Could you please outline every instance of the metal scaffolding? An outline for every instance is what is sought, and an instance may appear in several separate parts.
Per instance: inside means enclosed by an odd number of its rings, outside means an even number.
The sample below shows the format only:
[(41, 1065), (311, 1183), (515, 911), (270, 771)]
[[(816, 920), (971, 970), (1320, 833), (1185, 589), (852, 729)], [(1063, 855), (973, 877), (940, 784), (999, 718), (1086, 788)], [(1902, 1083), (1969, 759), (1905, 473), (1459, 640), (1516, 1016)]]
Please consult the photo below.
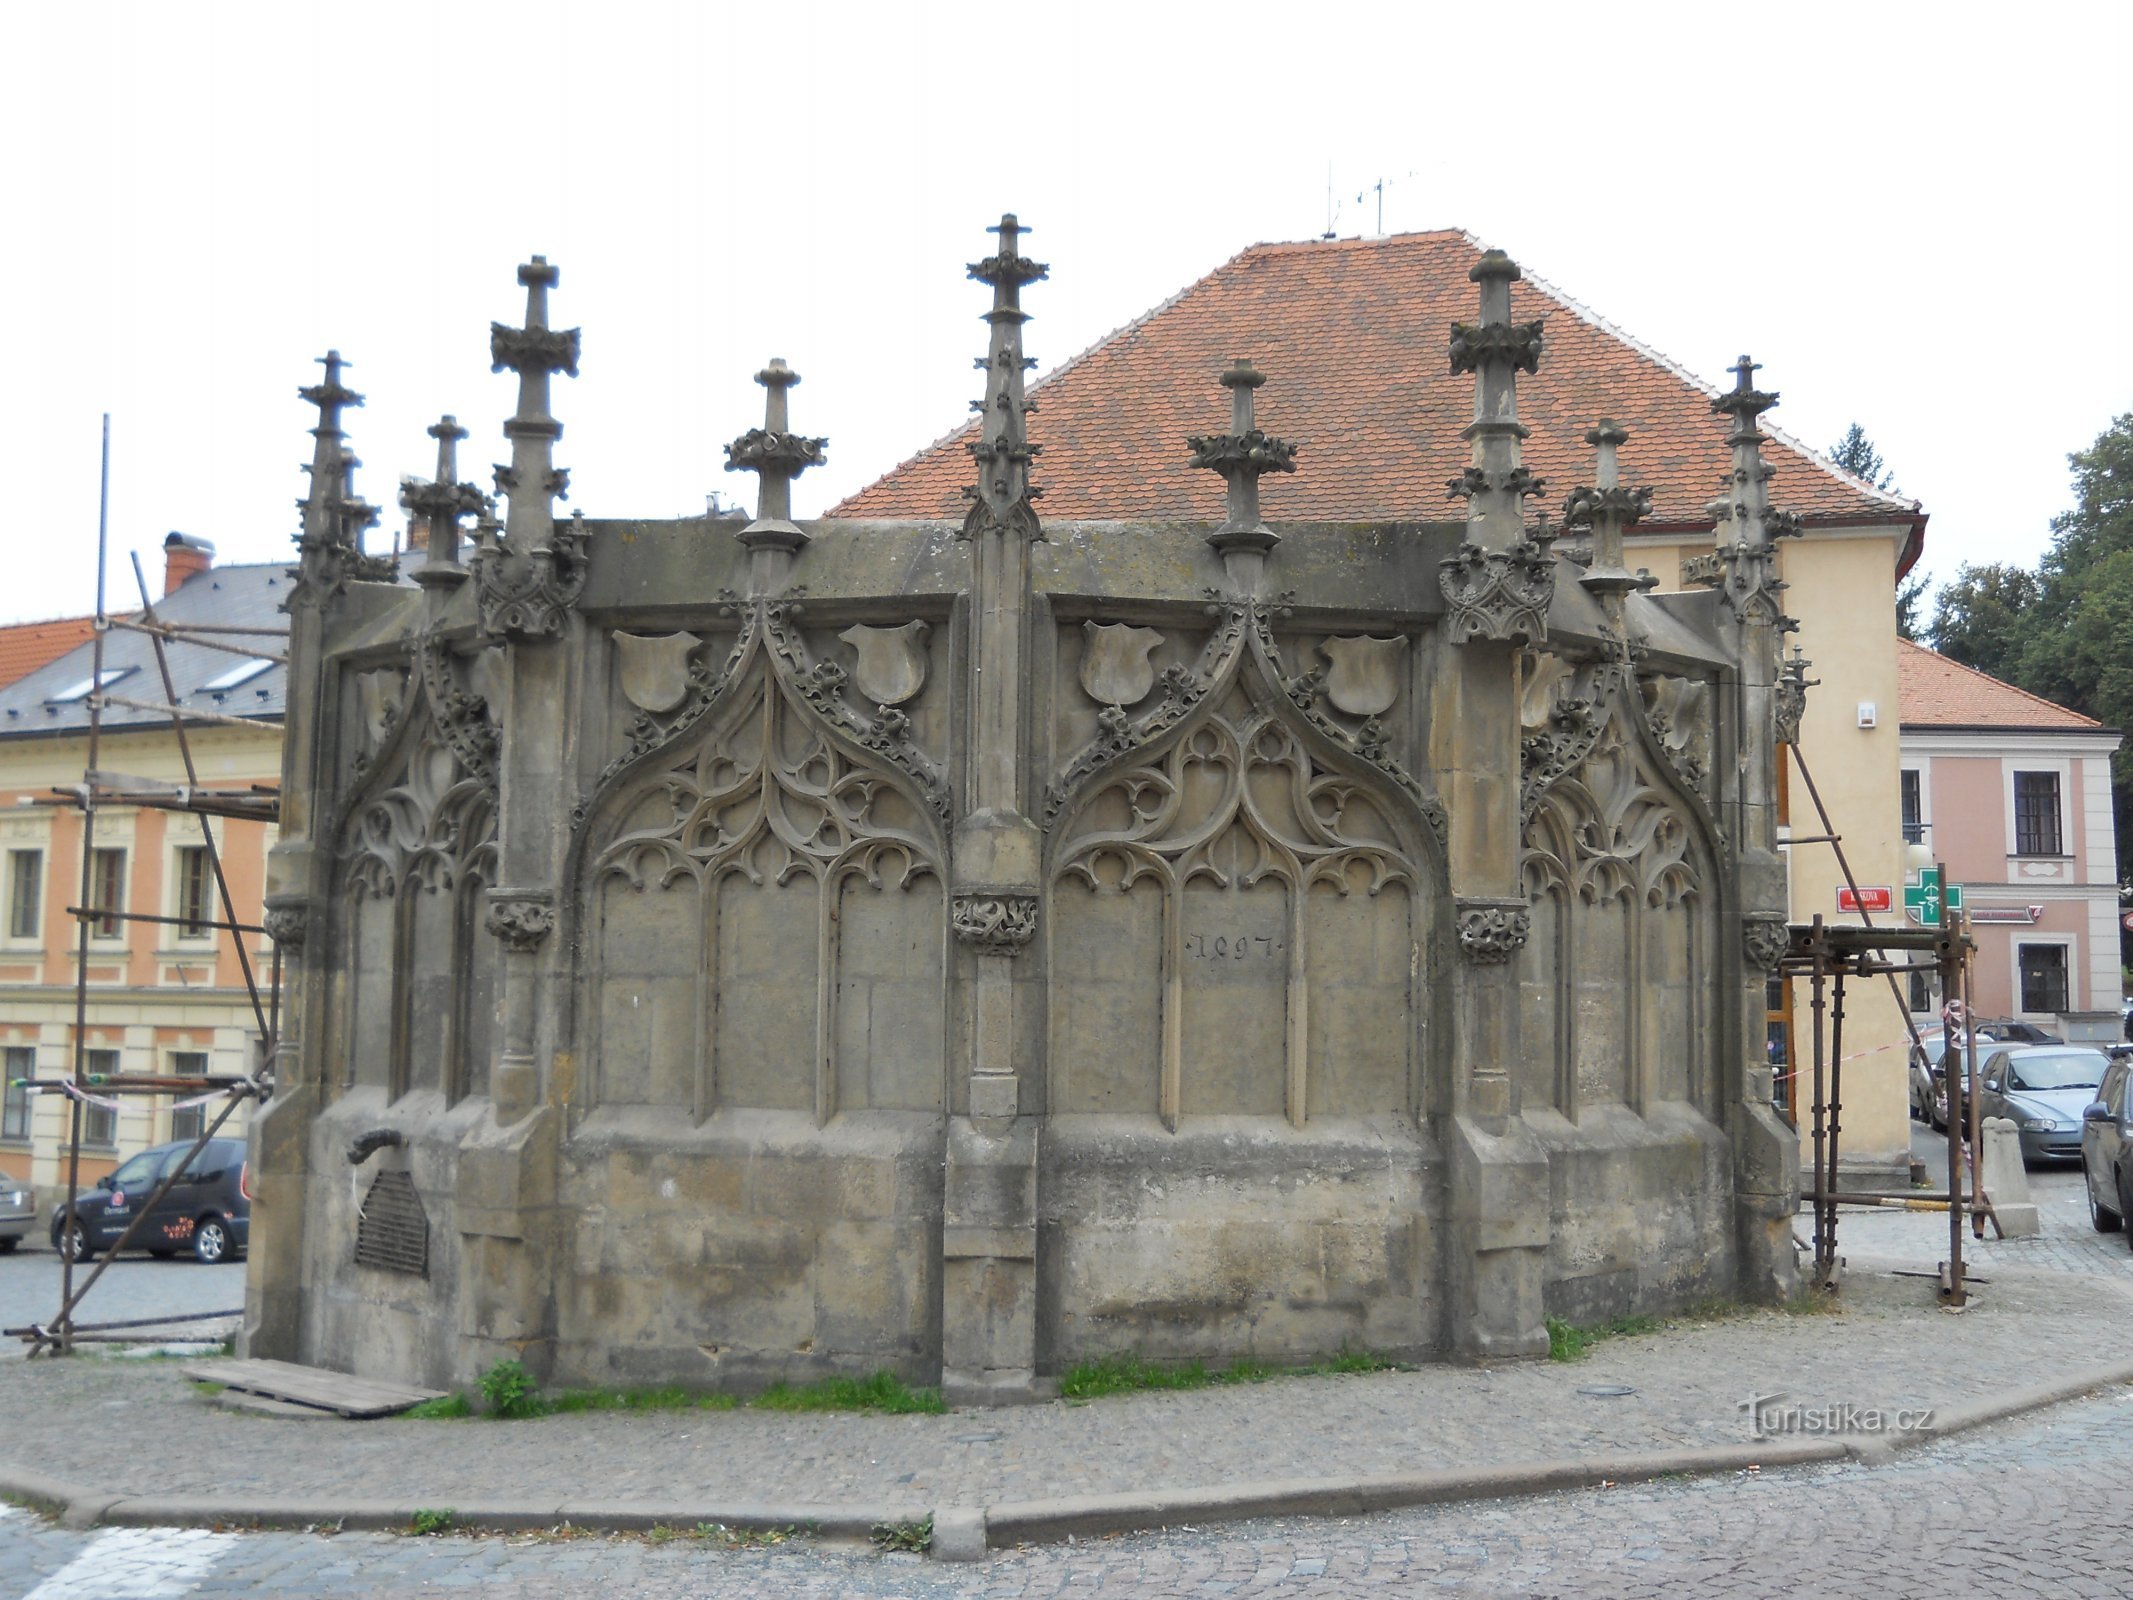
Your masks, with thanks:
[[(204, 1320), (238, 1314), (225, 1311), (128, 1323), (82, 1324), (74, 1310), (154, 1209), (241, 1105), (271, 1093), (279, 1019), (281, 956), (276, 948), (264, 992), (244, 938), (265, 930), (239, 921), (210, 819), (221, 817), (272, 823), (279, 815), (279, 790), (256, 785), (234, 790), (201, 786), (187, 733), (188, 722), (259, 724), (181, 706), (170, 669), (166, 645), (173, 640), (281, 663), (287, 658), (201, 636), (286, 637), (286, 630), (173, 624), (158, 618), (136, 555), (131, 562), (142, 605), (137, 615), (113, 616), (107, 606), (110, 419), (103, 420), (96, 591), (85, 766), (82, 782), (54, 790), (50, 804), (73, 806), (82, 816), (80, 893), (67, 909), (77, 927), (72, 1072), (65, 1078), (17, 1080), (30, 1094), (57, 1094), (71, 1102), (61, 1231), (61, 1306), (48, 1322), (3, 1330), (29, 1344), (28, 1354), (70, 1354), (77, 1343), (105, 1342), (116, 1329)], [(262, 1045), (252, 1072), (233, 1076), (92, 1075), (87, 1069), (90, 939), (93, 925), (111, 922), (165, 924), (211, 929), (231, 940)], [(115, 1095), (190, 1096), (203, 1104), (220, 1098), (221, 1108), (132, 1214), (130, 1224), (77, 1286), (73, 1268), (85, 1254), (77, 1208), (85, 1113), (91, 1105), (116, 1107)], [(107, 804), (196, 815), (221, 914), (219, 919), (165, 917), (94, 904), (93, 853), (98, 811)], [(178, 784), (102, 771), (99, 764), (105, 706), (169, 714), (186, 780)], [(164, 699), (158, 703), (104, 694), (106, 636), (113, 628), (143, 634), (151, 640)]]
[[(1953, 1309), (1967, 1304), (1962, 1233), (1966, 1216), (1980, 1239), (1987, 1219), (2000, 1231), (1982, 1176), (1977, 1050), (1969, 995), (1974, 940), (1945, 918), (1940, 928), (1876, 927), (1824, 802), (1797, 742), (1788, 746), (1820, 821), (1822, 834), (1780, 841), (1789, 845), (1828, 843), (1861, 918), (1860, 926), (1827, 924), (1818, 913), (1809, 923), (1790, 925), (1788, 947), (1779, 967), (1781, 980), (1809, 979), (1812, 1011), (1811, 1200), (1814, 1211), (1811, 1286), (1829, 1292), (1838, 1288), (1837, 1219), (1840, 1204), (1946, 1210), (1949, 1221), (1949, 1255), (1939, 1266), (1940, 1297)], [(1937, 972), (1944, 1001), (1960, 1004), (1962, 1058), (1967, 1092), (1950, 1094), (1946, 1189), (1937, 1192), (1850, 1190), (1839, 1187), (1838, 1169), (1843, 1093), (1843, 1031), (1847, 978), (1885, 976), (1909, 1035), (1911, 1049), (1923, 1058), (1925, 1049), (1896, 975), (1918, 971)], [(1968, 1191), (1965, 1195), (1963, 1152), (1966, 1142), (1971, 1153)], [(1943, 1034), (1944, 1041), (1956, 1037), (1953, 1026)]]

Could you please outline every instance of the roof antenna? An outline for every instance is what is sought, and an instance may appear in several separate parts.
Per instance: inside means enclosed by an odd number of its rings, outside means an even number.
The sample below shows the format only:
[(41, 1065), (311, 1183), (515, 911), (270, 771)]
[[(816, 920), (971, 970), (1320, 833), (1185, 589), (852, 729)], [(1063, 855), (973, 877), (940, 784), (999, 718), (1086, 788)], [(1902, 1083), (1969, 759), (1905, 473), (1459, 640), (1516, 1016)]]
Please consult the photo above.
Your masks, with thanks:
[(1335, 223), (1337, 216), (1337, 209), (1333, 193), (1332, 163), (1329, 159), (1327, 171), (1327, 218), (1325, 231), (1320, 235), (1323, 242), (1331, 242), (1336, 238)]

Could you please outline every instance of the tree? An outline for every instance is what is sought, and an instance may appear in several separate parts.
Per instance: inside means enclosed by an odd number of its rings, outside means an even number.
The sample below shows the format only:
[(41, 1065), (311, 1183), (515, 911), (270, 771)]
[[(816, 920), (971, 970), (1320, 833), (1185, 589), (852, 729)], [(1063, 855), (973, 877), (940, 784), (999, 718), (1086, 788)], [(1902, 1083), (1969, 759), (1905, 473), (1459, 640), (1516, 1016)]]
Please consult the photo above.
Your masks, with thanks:
[(1845, 434), (1828, 452), (1830, 459), (1837, 465), (1878, 491), (1894, 493), (1893, 476), (1881, 455), (1865, 434), (1860, 424), (1854, 421)]
[(1955, 660), (1996, 677), (2028, 687), (2022, 679), (2023, 656), (2035, 623), (2031, 614), (2038, 605), (2039, 587), (2036, 576), (2023, 568), (2001, 564), (1973, 565), (1965, 562), (1936, 596), (1933, 618), (1927, 632), (1934, 648)]
[[(2052, 521), (2053, 541), (2039, 564), (2035, 617), (2050, 624), (2029, 628), (2012, 681), (2059, 703), (2133, 735), (2133, 412), (2117, 417), (2088, 450), (2069, 455), (2076, 504)], [(2113, 762), (2114, 807), (2121, 882), (2133, 873), (2133, 753), (2122, 746)]]
[(1921, 638), (1922, 631), (1918, 616), (1918, 608), (1930, 581), (1928, 574), (1920, 569), (1907, 580), (1899, 583), (1896, 596), (1896, 619), (1899, 638), (1916, 642)]

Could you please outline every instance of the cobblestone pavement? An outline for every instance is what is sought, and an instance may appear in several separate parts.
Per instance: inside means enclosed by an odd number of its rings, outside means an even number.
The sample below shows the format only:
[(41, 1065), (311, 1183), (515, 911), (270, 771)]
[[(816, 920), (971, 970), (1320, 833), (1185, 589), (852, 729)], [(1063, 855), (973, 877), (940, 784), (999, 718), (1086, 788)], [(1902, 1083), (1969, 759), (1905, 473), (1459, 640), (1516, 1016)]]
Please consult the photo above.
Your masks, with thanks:
[[(2013, 1266), (2107, 1276), (2133, 1282), (2133, 1235), (2096, 1233), (2091, 1225), (2079, 1166), (2036, 1167), (2027, 1172), (2032, 1198), (2040, 1212), (2041, 1234), (2036, 1238), (2000, 1240), (1990, 1236), (1979, 1242), (1965, 1235), (1965, 1262), (1987, 1277), (1997, 1268)], [(1838, 1227), (1839, 1253), (1920, 1258), (1936, 1263), (1946, 1257), (1948, 1239), (1946, 1214), (1848, 1208), (1840, 1213)], [(1946, 1144), (1940, 1135), (1913, 1125), (1913, 1155), (1924, 1161), (1934, 1186), (1945, 1186)], [(1812, 1230), (1811, 1215), (1803, 1211), (1799, 1234), (1804, 1240)]]
[[(111, 1265), (82, 1302), (76, 1316), (84, 1323), (235, 1309), (243, 1305), (245, 1265), (240, 1261), (207, 1266), (185, 1257), (162, 1260), (127, 1253)], [(62, 1265), (58, 1256), (35, 1234), (17, 1253), (0, 1257), (0, 1328), (50, 1322), (60, 1306)], [(183, 1325), (171, 1331), (186, 1338), (217, 1342), (236, 1330), (237, 1317), (223, 1321)], [(25, 1347), (17, 1340), (0, 1340), (0, 1359), (22, 1356)], [(95, 1263), (77, 1266), (76, 1284)]]
[[(167, 1600), (224, 1595), (403, 1597), (469, 1589), (514, 1600), (590, 1595), (623, 1600), (663, 1597), (1030, 1597), (1415, 1594), (1750, 1597), (1839, 1594), (1926, 1600), (1972, 1588), (1999, 1596), (2123, 1596), (2133, 1584), (2133, 1534), (2126, 1529), (2126, 1485), (2133, 1480), (2133, 1390), (2121, 1390), (1965, 1436), (1874, 1469), (1848, 1464), (1770, 1475), (1699, 1479), (1415, 1510), (1366, 1519), (1245, 1522), (1003, 1552), (976, 1566), (948, 1567), (800, 1540), (772, 1549), (724, 1550), (687, 1537), (670, 1541), (286, 1533), (247, 1535), (116, 1529), (81, 1535), (0, 1510), (0, 1593), (32, 1600)], [(1935, 1564), (1942, 1558), (1965, 1563), (1959, 1578)]]
[[(1489, 1369), (1450, 1366), (930, 1416), (800, 1415), (755, 1410), (573, 1414), (524, 1422), (291, 1420), (230, 1413), (201, 1403), (174, 1363), (98, 1359), (0, 1363), (0, 1457), (15, 1465), (122, 1495), (214, 1487), (222, 1495), (393, 1500), (412, 1505), (572, 1499), (982, 1506), (1057, 1496), (1462, 1467), (1627, 1451), (1740, 1444), (1751, 1437), (1740, 1403), (1752, 1392), (1784, 1391), (1798, 1399), (1884, 1407), (1947, 1406), (2133, 1355), (2133, 1287), (2100, 1276), (2007, 1271), (1960, 1318), (1939, 1312), (1930, 1281), (1857, 1272), (1845, 1285), (1841, 1312), (1811, 1316), (1768, 1311), (1601, 1343), (1580, 1363), (1525, 1362)], [(185, 1440), (186, 1484), (173, 1483), (168, 1452), (110, 1448), (119, 1437)], [(2058, 1352), (2060, 1365), (2038, 1370), (2040, 1349)]]

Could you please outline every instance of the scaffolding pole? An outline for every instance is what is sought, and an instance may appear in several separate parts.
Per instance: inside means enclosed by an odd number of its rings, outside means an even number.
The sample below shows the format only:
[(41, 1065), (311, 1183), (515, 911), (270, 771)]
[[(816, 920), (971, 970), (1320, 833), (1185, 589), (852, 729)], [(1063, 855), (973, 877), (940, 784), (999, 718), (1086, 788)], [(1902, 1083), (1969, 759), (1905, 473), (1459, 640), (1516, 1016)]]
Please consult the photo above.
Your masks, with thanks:
[[(131, 560), (143, 607), (139, 619), (114, 618), (108, 611), (108, 544), (110, 416), (102, 417), (96, 595), (84, 778), (79, 788), (61, 792), (81, 812), (80, 894), (68, 911), (76, 923), (75, 1022), (71, 1073), (63, 1082), (24, 1081), (35, 1092), (61, 1091), (71, 1101), (61, 1224), (61, 1305), (50, 1323), (19, 1330), (31, 1345), (29, 1354), (72, 1354), (78, 1333), (73, 1311), (159, 1203), (242, 1103), (271, 1094), (279, 1015), (281, 950), (272, 952), (272, 992), (264, 1002), (245, 936), (265, 930), (239, 921), (210, 817), (218, 814), (271, 823), (279, 816), (278, 793), (255, 790), (249, 795), (201, 789), (186, 730), (188, 719), (260, 728), (260, 723), (181, 708), (167, 657), (167, 640), (176, 639), (238, 654), (256, 653), (190, 637), (196, 631), (236, 636), (286, 637), (286, 630), (242, 627), (179, 627), (164, 623), (155, 613), (137, 555)], [(262, 1053), (258, 1074), (241, 1080), (145, 1075), (125, 1084), (87, 1072), (89, 940), (95, 924), (105, 921), (175, 925), (229, 935), (259, 1033)], [(77, 1287), (73, 1270), (86, 1242), (78, 1211), (84, 1123), (92, 1086), (104, 1094), (223, 1094), (227, 1102), (133, 1214), (126, 1229)], [(106, 797), (122, 798), (126, 805), (197, 815), (222, 914), (218, 919), (171, 918), (95, 905), (94, 850), (99, 802)], [(168, 713), (187, 777), (184, 786), (129, 781), (130, 787), (113, 787), (98, 766), (105, 704)], [(159, 706), (103, 693), (106, 636), (114, 626), (147, 635), (153, 646), (164, 696)]]

